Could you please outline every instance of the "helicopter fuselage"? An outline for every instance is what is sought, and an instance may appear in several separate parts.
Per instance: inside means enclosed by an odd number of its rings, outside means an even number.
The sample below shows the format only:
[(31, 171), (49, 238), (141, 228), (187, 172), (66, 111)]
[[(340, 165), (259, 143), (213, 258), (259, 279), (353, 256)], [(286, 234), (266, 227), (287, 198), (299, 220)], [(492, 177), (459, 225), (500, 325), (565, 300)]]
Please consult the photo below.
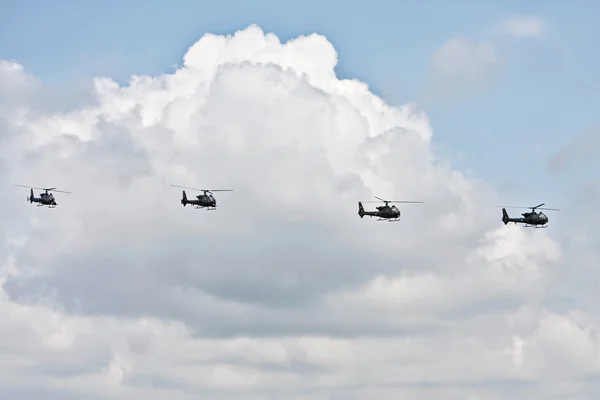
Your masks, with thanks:
[(29, 198), (30, 203), (34, 203), (32, 202), (38, 203), (38, 205), (45, 205), (53, 207), (58, 205), (57, 204), (54, 197), (51, 193), (42, 193), (41, 192), (40, 197), (35, 197), (33, 194), (33, 190), (30, 197)]
[(381, 218), (391, 219), (395, 219), (400, 217), (400, 211), (394, 206), (379, 206), (378, 205), (376, 214)]
[(209, 194), (205, 194), (197, 195), (195, 199), (188, 199), (186, 195), (185, 191), (183, 191), (183, 197), (181, 201), (181, 205), (185, 206), (188, 204), (195, 206), (197, 208), (201, 208), (216, 209), (217, 205), (216, 200), (213, 195)]
[(512, 218), (509, 217), (505, 209), (503, 207), (503, 216), (502, 221), (506, 224), (512, 222), (516, 224), (520, 223), (526, 226), (539, 227), (547, 225), (549, 220), (545, 214), (541, 212), (532, 212), (522, 213), (522, 217)]
[(376, 211), (365, 211), (363, 207), (361, 202), (359, 202), (359, 215), (362, 219), (363, 216), (376, 217), (381, 219), (396, 220), (400, 218), (401, 213), (396, 206), (389, 206), (385, 205), (376, 207)]

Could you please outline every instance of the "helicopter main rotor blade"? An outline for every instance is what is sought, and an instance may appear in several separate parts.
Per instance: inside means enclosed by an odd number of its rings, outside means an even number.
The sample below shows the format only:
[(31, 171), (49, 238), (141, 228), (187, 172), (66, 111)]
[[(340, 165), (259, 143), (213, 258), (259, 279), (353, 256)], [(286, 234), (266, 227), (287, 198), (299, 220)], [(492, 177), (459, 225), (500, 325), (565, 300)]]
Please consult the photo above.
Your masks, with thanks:
[(67, 191), (58, 190), (55, 188), (48, 188), (43, 190), (46, 190), (44, 191), (50, 192), (50, 191), (69, 194), (72, 193)]
[(181, 188), (190, 190), (203, 191), (202, 189), (195, 188), (183, 186), (170, 184), (172, 185), (170, 186)]
[(15, 184), (15, 186), (28, 188), (32, 189), (41, 190), (47, 190), (44, 188), (35, 187), (24, 185)]
[(199, 191), (208, 192), (217, 192), (228, 191), (232, 191), (234, 190), (226, 189), (203, 189), (188, 187), (184, 186), (176, 185), (171, 184), (171, 186), (186, 189)]
[[(393, 201), (385, 200), (379, 197), (375, 196), (374, 197), (382, 202), (387, 203), (425, 203), (422, 201)], [(363, 202), (366, 203), (375, 203), (377, 202), (370, 201), (368, 202)]]
[(545, 205), (545, 203), (543, 203), (535, 207), (532, 207), (532, 210), (547, 210), (556, 211), (560, 211), (559, 209), (547, 208), (542, 208), (541, 206)]
[(15, 184), (15, 186), (23, 187), (33, 189), (40, 190), (48, 192), (50, 191), (64, 193), (70, 194), (71, 192), (66, 191), (56, 190), (56, 188), (45, 188), (35, 187), (23, 185)]
[(518, 208), (522, 209), (543, 210), (560, 211), (559, 209), (549, 208), (542, 208), (538, 206), (536, 207), (532, 207), (514, 206), (496, 206), (494, 207), (503, 208)]
[(501, 208), (512, 208), (527, 209), (531, 209), (532, 207), (515, 206), (496, 206), (494, 207)]

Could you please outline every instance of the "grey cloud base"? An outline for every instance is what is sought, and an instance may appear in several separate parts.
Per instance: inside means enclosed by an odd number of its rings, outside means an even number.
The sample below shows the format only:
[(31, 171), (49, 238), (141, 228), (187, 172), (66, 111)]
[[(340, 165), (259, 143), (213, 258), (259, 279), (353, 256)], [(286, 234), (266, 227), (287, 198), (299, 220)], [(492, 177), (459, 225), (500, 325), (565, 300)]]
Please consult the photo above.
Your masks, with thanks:
[[(468, 399), (593, 398), (599, 388), (588, 378), (599, 374), (598, 297), (592, 278), (599, 262), (597, 220), (553, 221), (552, 231), (532, 231), (500, 223), (495, 189), (455, 170), (434, 153), (428, 117), (414, 106), (389, 107), (361, 82), (337, 79), (334, 72), (338, 54), (323, 36), (299, 37), (285, 44), (253, 25), (231, 37), (206, 35), (191, 47), (176, 73), (155, 77), (136, 77), (124, 88), (106, 78), (95, 80), (89, 96), (75, 109), (44, 102), (49, 90), (14, 63), (0, 61), (0, 227), (3, 233), (0, 245), (0, 397), (15, 399), (51, 398), (154, 399), (382, 399)], [(425, 205), (401, 205), (402, 221), (393, 225), (357, 217), (357, 201), (374, 197), (425, 201)], [(220, 209), (210, 212), (180, 206), (181, 191), (170, 185), (233, 188), (235, 192), (216, 195)], [(74, 193), (57, 196), (57, 209), (33, 208), (13, 183), (54, 186)], [(562, 212), (583, 216), (599, 197), (594, 198)]]

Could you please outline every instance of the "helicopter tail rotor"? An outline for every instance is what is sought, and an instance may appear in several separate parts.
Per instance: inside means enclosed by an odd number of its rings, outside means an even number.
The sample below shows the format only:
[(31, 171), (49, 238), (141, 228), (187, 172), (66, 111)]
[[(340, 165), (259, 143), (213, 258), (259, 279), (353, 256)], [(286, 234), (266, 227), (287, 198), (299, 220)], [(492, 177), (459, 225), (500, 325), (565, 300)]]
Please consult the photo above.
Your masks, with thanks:
[(363, 218), (365, 213), (364, 207), (363, 206), (361, 202), (358, 202), (358, 208), (359, 206), (358, 215), (361, 217), (359, 218)]
[(184, 189), (181, 201), (181, 204), (185, 207), (187, 205), (188, 201), (185, 190)]
[(509, 217), (507, 212), (505, 208), (503, 208), (502, 211), (503, 215), (502, 217), (502, 221), (503, 221), (505, 225), (507, 225), (509, 221)]

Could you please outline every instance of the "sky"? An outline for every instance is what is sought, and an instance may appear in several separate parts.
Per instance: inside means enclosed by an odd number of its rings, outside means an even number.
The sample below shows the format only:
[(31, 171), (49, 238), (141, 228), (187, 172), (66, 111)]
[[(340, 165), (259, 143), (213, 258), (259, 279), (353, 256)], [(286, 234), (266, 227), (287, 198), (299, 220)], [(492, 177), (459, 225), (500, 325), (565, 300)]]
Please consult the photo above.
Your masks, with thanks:
[[(596, 2), (428, 2), (247, 2), (135, 1), (126, 2), (6, 1), (0, 5), (0, 187), (5, 195), (0, 201), (0, 312), (5, 323), (0, 328), (0, 397), (19, 399), (47, 398), (158, 399), (463, 399), (597, 398), (600, 348), (598, 308), (598, 225), (600, 126), (597, 115), (600, 58), (595, 50), (599, 35), (594, 18), (600, 10)], [(543, 202), (561, 212), (549, 212), (550, 228), (535, 230), (501, 224), (498, 204), (532, 206)], [(401, 206), (402, 220), (395, 225), (357, 217), (357, 200), (370, 201), (374, 195), (394, 200), (422, 200), (426, 204)], [(218, 193), (218, 211), (192, 210), (179, 204), (180, 191), (168, 185), (235, 189), (233, 193)], [(56, 186), (73, 194), (57, 194), (59, 207), (50, 210), (25, 203), (26, 191), (12, 185)]]
[[(132, 0), (128, 2), (19, 1), (5, 2), (0, 31), (0, 53), (25, 65), (29, 71), (49, 83), (79, 82), (94, 76), (108, 76), (125, 83), (132, 74), (158, 74), (172, 71), (185, 49), (205, 32), (227, 34), (254, 23), (286, 40), (297, 35), (317, 32), (326, 35), (341, 53), (337, 71), (340, 76), (360, 79), (368, 83), (374, 92), (393, 103), (416, 102), (426, 108), (436, 132), (436, 145), (458, 166), (507, 188), (507, 200), (526, 205), (546, 201), (558, 204), (567, 200), (560, 194), (573, 189), (570, 182), (587, 177), (585, 172), (560, 175), (548, 171), (547, 160), (577, 134), (595, 128), (593, 107), (599, 100), (596, 72), (600, 66), (599, 57), (593, 49), (598, 36), (594, 29), (594, 14), (600, 7), (593, 1), (580, 1), (581, 7), (536, 1), (525, 4), (516, 1), (479, 3), (474, 1), (384, 2), (366, 4), (310, 1), (292, 3), (268, 1), (248, 2), (234, 1), (214, 3), (183, 1), (170, 2)], [(484, 65), (481, 80), (455, 89), (452, 96), (441, 99), (428, 95), (432, 56), (450, 39), (460, 37), (474, 45), (487, 43), (494, 47), (494, 60)], [(507, 38), (499, 34), (497, 27), (501, 20), (514, 15), (533, 16), (543, 21), (542, 33), (533, 37)], [(477, 63), (477, 55), (465, 54), (467, 60), (455, 61)], [(468, 70), (468, 66), (458, 64), (456, 68)], [(562, 98), (568, 101), (547, 101)]]

